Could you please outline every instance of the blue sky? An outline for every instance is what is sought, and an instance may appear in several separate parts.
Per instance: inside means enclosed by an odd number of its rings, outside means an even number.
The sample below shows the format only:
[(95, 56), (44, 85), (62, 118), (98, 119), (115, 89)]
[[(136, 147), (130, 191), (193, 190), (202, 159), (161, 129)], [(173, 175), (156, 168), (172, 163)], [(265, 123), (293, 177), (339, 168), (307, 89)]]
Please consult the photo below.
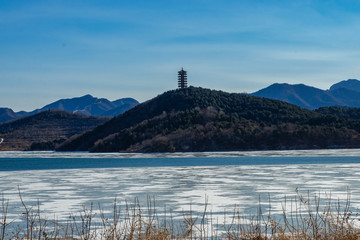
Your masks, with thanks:
[(15, 110), (33, 110), (58, 99), (81, 96), (87, 94), (112, 100), (124, 97), (133, 97), (140, 101), (145, 101), (177, 86), (177, 71), (182, 67), (187, 70), (190, 85), (233, 92), (253, 92), (276, 82), (303, 83), (327, 90), (332, 84), (348, 78), (360, 78), (360, 1), (334, 0), (282, 0), (163, 0), (140, 1), (134, 0), (87, 0), (80, 1), (50, 0), (46, 1), (32, 0), (0, 0), (0, 107), (9, 107)]

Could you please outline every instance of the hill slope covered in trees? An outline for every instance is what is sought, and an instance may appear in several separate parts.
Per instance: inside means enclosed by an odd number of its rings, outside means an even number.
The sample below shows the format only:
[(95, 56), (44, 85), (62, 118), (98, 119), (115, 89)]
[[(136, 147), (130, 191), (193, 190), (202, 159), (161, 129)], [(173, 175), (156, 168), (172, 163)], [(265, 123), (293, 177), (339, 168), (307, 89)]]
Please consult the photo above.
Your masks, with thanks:
[(169, 91), (132, 109), (85, 134), (71, 138), (60, 146), (57, 150), (68, 151), (80, 151), (111, 152), (115, 151), (136, 152), (206, 151), (264, 149), (294, 149), (315, 148), (356, 147), (360, 146), (360, 121), (353, 118), (339, 117), (335, 114), (324, 113), (307, 110), (281, 101), (241, 94), (234, 94), (206, 89), (191, 87), (189, 88)]
[(32, 150), (49, 150), (53, 148), (55, 144), (60, 142), (75, 134), (79, 134), (92, 129), (98, 125), (106, 122), (108, 118), (93, 117), (70, 113), (64, 111), (52, 110), (47, 110), (34, 115), (9, 122), (8, 123), (0, 124), (0, 138), (4, 139), (0, 146), (0, 150), (28, 150), (32, 145)]

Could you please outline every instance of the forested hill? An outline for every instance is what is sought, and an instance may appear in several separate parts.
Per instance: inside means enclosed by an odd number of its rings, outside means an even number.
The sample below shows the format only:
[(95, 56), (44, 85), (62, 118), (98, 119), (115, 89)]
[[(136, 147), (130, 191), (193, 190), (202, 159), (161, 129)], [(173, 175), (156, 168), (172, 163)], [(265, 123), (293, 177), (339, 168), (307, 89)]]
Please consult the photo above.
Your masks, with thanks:
[(104, 124), (80, 136), (74, 137), (65, 142), (58, 150), (75, 151), (112, 151), (145, 152), (190, 151), (240, 150), (251, 149), (278, 149), (340, 147), (351, 147), (360, 146), (359, 141), (360, 120), (340, 118), (336, 116), (308, 110), (281, 101), (241, 94), (232, 94), (224, 92), (200, 88), (191, 87), (189, 88), (169, 91), (135, 107), (129, 111), (112, 119)]
[(62, 141), (75, 134), (79, 134), (85, 131), (91, 130), (97, 125), (102, 124), (108, 120), (108, 118), (100, 117), (93, 117), (70, 113), (69, 112), (54, 110), (47, 110), (34, 115), (9, 122), (8, 123), (0, 124), (0, 138), (4, 139), (0, 146), (0, 151), (9, 150), (28, 150), (33, 145), (37, 146), (39, 147), (32, 150), (50, 150), (56, 142)]

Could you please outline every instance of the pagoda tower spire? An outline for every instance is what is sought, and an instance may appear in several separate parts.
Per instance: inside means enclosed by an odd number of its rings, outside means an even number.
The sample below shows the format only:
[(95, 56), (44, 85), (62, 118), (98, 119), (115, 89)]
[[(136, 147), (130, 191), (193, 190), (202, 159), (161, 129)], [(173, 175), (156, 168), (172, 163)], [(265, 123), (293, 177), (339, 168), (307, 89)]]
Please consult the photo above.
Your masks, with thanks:
[(184, 71), (182, 67), (181, 71), (178, 71), (178, 88), (183, 89), (183, 88), (187, 88), (187, 71)]

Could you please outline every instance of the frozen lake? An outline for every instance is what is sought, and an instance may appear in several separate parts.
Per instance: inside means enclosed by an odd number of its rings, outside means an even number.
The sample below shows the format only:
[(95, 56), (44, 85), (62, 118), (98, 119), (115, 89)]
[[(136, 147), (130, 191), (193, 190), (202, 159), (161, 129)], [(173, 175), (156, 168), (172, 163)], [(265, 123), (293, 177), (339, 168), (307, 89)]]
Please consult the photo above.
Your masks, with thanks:
[(208, 209), (220, 216), (225, 211), (231, 212), (235, 206), (246, 214), (255, 214), (260, 200), (265, 211), (270, 201), (272, 214), (281, 214), (285, 196), (289, 199), (296, 197), (296, 189), (306, 195), (319, 194), (324, 197), (331, 195), (332, 199), (346, 200), (348, 188), (351, 194), (351, 206), (357, 213), (360, 206), (360, 149), (349, 150), (337, 150), (237, 152), (155, 154), (117, 154), (64, 153), (44, 152), (0, 152), (0, 192), (9, 202), (9, 217), (16, 222), (23, 211), (18, 193), (19, 186), (24, 202), (30, 206), (35, 206), (38, 201), (44, 214), (50, 218), (56, 217), (60, 221), (66, 219), (70, 213), (76, 213), (93, 203), (96, 209), (99, 203), (103, 209), (111, 212), (115, 196), (120, 203), (131, 202), (137, 197), (144, 207), (149, 196), (155, 198), (157, 206), (162, 209), (165, 207), (179, 217), (191, 207), (194, 212), (202, 213), (206, 197), (209, 203)]

